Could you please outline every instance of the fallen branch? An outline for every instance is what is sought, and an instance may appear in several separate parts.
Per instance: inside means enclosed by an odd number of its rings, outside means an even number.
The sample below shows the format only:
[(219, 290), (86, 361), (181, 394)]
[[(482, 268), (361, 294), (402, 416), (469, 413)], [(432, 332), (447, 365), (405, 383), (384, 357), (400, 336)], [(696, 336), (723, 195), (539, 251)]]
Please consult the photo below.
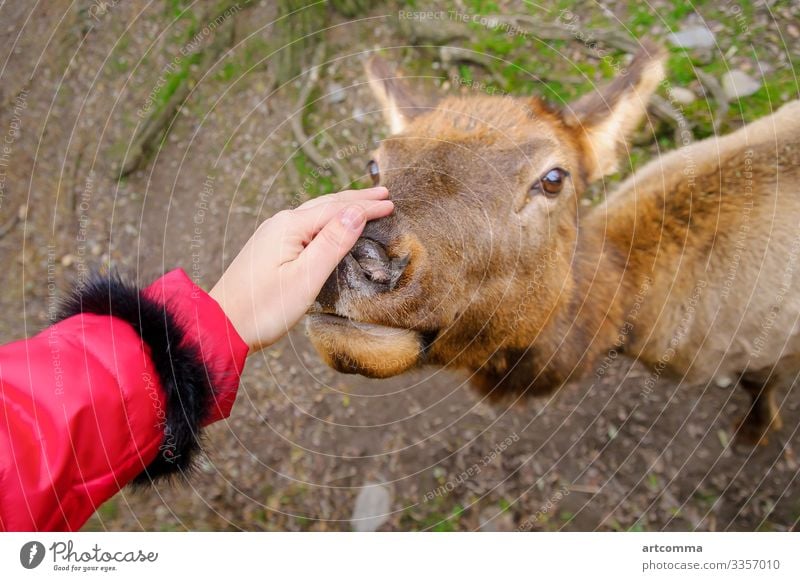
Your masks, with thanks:
[(291, 159), (284, 164), (288, 176), (290, 196), (302, 191), (303, 187), (302, 180), (298, 170)]
[[(649, 107), (656, 117), (675, 126), (674, 130), (675, 132), (674, 138), (676, 143), (683, 144), (689, 143), (694, 141), (693, 135), (686, 119), (669, 101), (657, 95), (652, 95), (650, 99), (650, 103)], [(685, 127), (686, 131), (682, 131)]]
[(180, 107), (189, 95), (191, 89), (188, 83), (183, 83), (170, 98), (164, 107), (157, 113), (148, 117), (134, 139), (120, 173), (122, 177), (127, 176), (143, 165), (145, 161), (155, 149), (161, 138), (177, 114)]
[(698, 79), (703, 86), (706, 93), (711, 93), (718, 106), (717, 114), (713, 120), (713, 128), (716, 133), (726, 118), (729, 108), (727, 96), (722, 87), (715, 77), (697, 68), (695, 72)]
[(312, 91), (318, 80), (325, 52), (325, 42), (320, 42), (315, 51), (313, 60), (305, 82), (301, 88), (299, 95), (295, 113), (292, 117), (290, 122), (293, 135), (301, 149), (314, 165), (320, 168), (332, 170), (342, 187), (349, 185), (351, 181), (346, 171), (335, 158), (325, 158), (319, 151), (305, 132), (303, 125), (303, 111)]
[[(145, 161), (159, 145), (168, 131), (180, 108), (189, 96), (194, 85), (188, 77), (174, 92), (164, 106), (154, 111), (145, 121), (133, 141), (124, 164), (120, 172), (121, 177), (125, 177), (143, 165)], [(215, 64), (220, 56), (233, 39), (234, 28), (232, 22), (228, 27), (228, 34), (217, 34), (211, 44), (204, 50), (199, 69), (203, 75)], [(224, 14), (224, 11), (230, 9), (230, 1), (219, 7), (219, 14)]]
[(526, 15), (515, 15), (505, 16), (497, 15), (487, 17), (487, 20), (495, 20), (500, 23), (511, 25), (523, 24), (530, 28), (527, 33), (544, 40), (579, 40), (583, 45), (591, 50), (595, 50), (594, 44), (600, 42), (613, 48), (631, 53), (635, 52), (640, 48), (640, 44), (623, 32), (611, 29), (596, 29), (586, 30), (587, 34), (573, 26), (567, 26), (550, 22), (544, 22), (532, 16)]

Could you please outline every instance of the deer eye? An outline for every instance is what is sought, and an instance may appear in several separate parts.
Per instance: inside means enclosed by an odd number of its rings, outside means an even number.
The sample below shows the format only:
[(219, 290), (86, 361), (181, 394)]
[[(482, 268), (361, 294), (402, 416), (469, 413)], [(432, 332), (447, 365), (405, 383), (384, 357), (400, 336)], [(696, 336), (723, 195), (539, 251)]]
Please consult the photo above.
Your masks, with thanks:
[(553, 197), (560, 193), (563, 189), (565, 180), (570, 174), (561, 168), (553, 168), (547, 172), (531, 186), (531, 194), (540, 193)]
[(370, 160), (367, 165), (367, 171), (372, 180), (373, 185), (377, 186), (380, 181), (380, 173), (378, 165), (374, 160)]

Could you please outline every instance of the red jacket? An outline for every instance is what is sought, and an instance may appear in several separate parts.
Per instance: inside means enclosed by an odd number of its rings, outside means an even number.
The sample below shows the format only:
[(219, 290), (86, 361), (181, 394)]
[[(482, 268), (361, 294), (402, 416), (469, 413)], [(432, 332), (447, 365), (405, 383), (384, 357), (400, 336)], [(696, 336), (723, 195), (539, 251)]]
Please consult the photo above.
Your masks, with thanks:
[(75, 293), (62, 312), (65, 318), (34, 337), (0, 347), (0, 530), (74, 530), (80, 528), (97, 508), (131, 480), (141, 483), (187, 470), (199, 448), (200, 427), (229, 416), (248, 349), (216, 302), (197, 286), (180, 269), (165, 275), (142, 292), (115, 276), (90, 281)]

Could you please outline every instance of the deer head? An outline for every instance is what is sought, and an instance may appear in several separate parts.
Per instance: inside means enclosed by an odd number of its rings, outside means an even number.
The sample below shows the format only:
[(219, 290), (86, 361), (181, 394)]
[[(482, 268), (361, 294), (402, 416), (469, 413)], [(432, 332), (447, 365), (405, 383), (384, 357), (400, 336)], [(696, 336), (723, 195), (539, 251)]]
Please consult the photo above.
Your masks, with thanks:
[(375, 184), (386, 185), (395, 204), (395, 214), (368, 224), (363, 236), (327, 282), (307, 323), (313, 344), (330, 365), (339, 370), (374, 377), (394, 376), (423, 362), (477, 369), (498, 353), (522, 351), (538, 339), (543, 329), (569, 298), (575, 283), (572, 271), (577, 250), (578, 199), (589, 183), (615, 171), (627, 137), (642, 119), (649, 98), (663, 76), (662, 53), (646, 45), (624, 72), (606, 87), (560, 109), (550, 108), (537, 98), (497, 96), (446, 97), (434, 105), (424, 105), (384, 61), (374, 58), (366, 65), (370, 83), (392, 131), (373, 154), (366, 167)]

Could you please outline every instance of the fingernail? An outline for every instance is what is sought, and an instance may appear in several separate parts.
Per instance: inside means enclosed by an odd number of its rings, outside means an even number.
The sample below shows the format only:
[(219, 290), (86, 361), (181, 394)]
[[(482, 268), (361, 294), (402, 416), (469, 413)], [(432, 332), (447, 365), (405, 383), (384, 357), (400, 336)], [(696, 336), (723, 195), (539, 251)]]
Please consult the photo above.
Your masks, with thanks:
[(349, 206), (342, 211), (340, 215), (340, 221), (347, 229), (355, 230), (359, 229), (365, 221), (365, 215), (363, 210), (357, 206)]

